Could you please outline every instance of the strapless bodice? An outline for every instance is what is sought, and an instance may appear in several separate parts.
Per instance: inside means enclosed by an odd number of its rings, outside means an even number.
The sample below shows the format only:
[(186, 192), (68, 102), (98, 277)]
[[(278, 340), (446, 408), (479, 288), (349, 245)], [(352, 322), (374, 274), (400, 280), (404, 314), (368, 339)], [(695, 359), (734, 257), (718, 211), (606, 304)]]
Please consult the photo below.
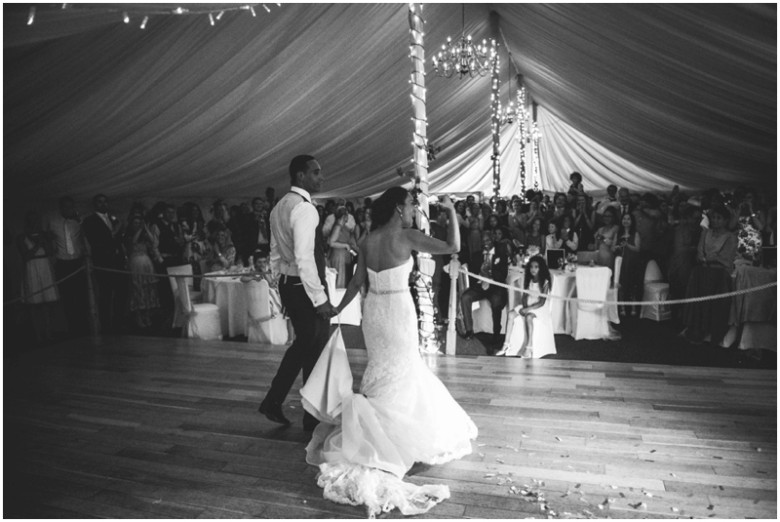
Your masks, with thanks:
[(367, 269), (369, 281), (369, 291), (380, 294), (385, 293), (391, 293), (405, 291), (409, 291), (409, 276), (412, 266), (412, 257), (402, 264), (395, 267), (376, 272), (369, 268)]

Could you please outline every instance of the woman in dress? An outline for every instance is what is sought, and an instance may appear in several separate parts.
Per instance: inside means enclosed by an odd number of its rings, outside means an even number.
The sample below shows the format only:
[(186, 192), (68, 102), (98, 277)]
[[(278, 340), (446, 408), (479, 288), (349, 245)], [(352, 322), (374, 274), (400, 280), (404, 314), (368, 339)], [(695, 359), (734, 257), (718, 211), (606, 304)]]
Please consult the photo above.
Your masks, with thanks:
[(224, 270), (229, 268), (234, 265), (236, 256), (236, 250), (231, 240), (227, 228), (223, 225), (219, 225), (216, 230), (211, 239), (206, 256), (206, 265), (209, 272)]
[(542, 218), (537, 216), (530, 222), (529, 231), (525, 238), (526, 240), (525, 247), (528, 252), (530, 247), (536, 247), (536, 253), (544, 254), (545, 237), (542, 233)]
[(154, 271), (154, 266), (151, 257), (153, 249), (153, 236), (140, 215), (131, 215), (123, 242), (128, 262), (128, 268), (131, 273), (131, 284), (129, 300), (129, 308), (136, 326), (140, 329), (146, 329), (152, 326), (151, 311), (160, 307), (158, 292), (158, 280), (151, 275)]
[(347, 226), (347, 222), (349, 217), (346, 207), (341, 206), (337, 209), (335, 215), (336, 219), (330, 234), (329, 241), (328, 266), (337, 270), (336, 283), (336, 288), (345, 288), (352, 277), (352, 265), (357, 246), (353, 233), (357, 229), (357, 225), (351, 232)]
[(355, 505), (366, 504), (371, 516), (397, 507), (405, 514), (423, 513), (449, 496), (449, 489), (443, 485), (418, 486), (401, 480), (414, 463), (439, 464), (471, 453), (471, 440), (477, 437), (477, 427), (420, 357), (416, 312), (409, 288), (409, 276), (413, 266), (412, 251), (436, 254), (458, 253), (460, 241), (457, 219), (451, 201), (445, 196), (439, 206), (450, 214), (446, 242), (438, 240), (411, 228), (415, 210), (411, 195), (401, 187), (392, 187), (372, 204), (374, 229), (360, 246), (356, 271), (338, 308), (340, 313), (358, 293), (364, 281), (368, 278), (369, 292), (364, 305), (362, 326), (368, 358), (359, 393), (345, 396), (339, 424), (319, 423), (307, 448), (307, 462), (319, 466), (318, 485), (323, 488), (325, 497), (336, 502)]
[(576, 205), (573, 211), (573, 228), (577, 234), (579, 239), (579, 248), (582, 250), (590, 250), (595, 249), (593, 245), (594, 241), (593, 233), (595, 221), (595, 212), (591, 209), (590, 198), (584, 195), (579, 195), (576, 200)]
[(572, 228), (573, 224), (573, 218), (565, 214), (561, 221), (559, 236), (562, 242), (562, 246), (567, 256), (571, 254), (576, 254), (579, 247), (579, 237), (575, 230)]
[(54, 276), (50, 258), (53, 254), (54, 248), (50, 237), (42, 228), (40, 215), (35, 211), (29, 211), (25, 217), (24, 233), (17, 237), (17, 247), (24, 263), (24, 269), (22, 281), (22, 298), (28, 309), (32, 324), (32, 330), (37, 342), (42, 343), (52, 339), (52, 328), (54, 313), (54, 304), (60, 299)]
[[(643, 296), (643, 274), (646, 263), (642, 262), (640, 254), (641, 243), (639, 234), (636, 230), (635, 220), (632, 214), (626, 213), (621, 218), (621, 222), (614, 251), (616, 256), (622, 256), (619, 284), (619, 301), (640, 301)], [(638, 307), (634, 306), (628, 307), (621, 306), (619, 312), (622, 317), (628, 314), (634, 316), (638, 316)]]
[(617, 213), (614, 208), (608, 207), (603, 214), (603, 220), (604, 224), (596, 231), (595, 238), (595, 244), (597, 255), (596, 263), (601, 266), (606, 266), (614, 269), (614, 257), (613, 246), (617, 243), (618, 226), (616, 219)]
[[(731, 290), (731, 273), (733, 269), (737, 248), (736, 234), (725, 228), (731, 216), (728, 209), (722, 205), (712, 206), (709, 212), (709, 228), (701, 234), (697, 251), (697, 260), (699, 264), (692, 270), (687, 287), (686, 298), (692, 298), (726, 293)], [(687, 329), (685, 336), (691, 343), (700, 344), (709, 334), (711, 344), (718, 346), (728, 330), (731, 299), (717, 299), (686, 304), (683, 313), (683, 321)]]
[[(670, 299), (680, 299), (684, 298), (688, 280), (691, 272), (696, 262), (697, 247), (701, 230), (700, 224), (701, 214), (699, 207), (690, 206), (686, 204), (679, 212), (679, 222), (674, 225), (672, 251), (669, 263), (669, 288)], [(678, 305), (672, 307), (675, 317), (679, 320), (681, 316), (682, 306)]]

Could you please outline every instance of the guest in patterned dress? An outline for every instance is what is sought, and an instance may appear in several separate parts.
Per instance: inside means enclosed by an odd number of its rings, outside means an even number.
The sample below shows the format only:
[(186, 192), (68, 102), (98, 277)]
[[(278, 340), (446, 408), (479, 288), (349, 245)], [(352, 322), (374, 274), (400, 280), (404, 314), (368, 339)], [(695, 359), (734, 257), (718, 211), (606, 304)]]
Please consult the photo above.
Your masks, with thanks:
[(153, 236), (140, 215), (131, 215), (125, 235), (123, 244), (128, 260), (128, 268), (131, 273), (131, 285), (129, 295), (129, 308), (136, 326), (140, 329), (146, 329), (152, 326), (151, 312), (160, 307), (157, 279), (151, 275), (154, 271), (154, 265), (151, 258), (153, 250)]
[(24, 232), (17, 237), (17, 246), (24, 262), (24, 272), (22, 280), (22, 294), (23, 302), (27, 305), (31, 320), (33, 333), (37, 342), (42, 343), (52, 339), (52, 328), (54, 309), (54, 305), (59, 299), (59, 294), (56, 286), (50, 259), (53, 253), (53, 247), (50, 235), (43, 231), (40, 216), (36, 211), (31, 211), (26, 214)]

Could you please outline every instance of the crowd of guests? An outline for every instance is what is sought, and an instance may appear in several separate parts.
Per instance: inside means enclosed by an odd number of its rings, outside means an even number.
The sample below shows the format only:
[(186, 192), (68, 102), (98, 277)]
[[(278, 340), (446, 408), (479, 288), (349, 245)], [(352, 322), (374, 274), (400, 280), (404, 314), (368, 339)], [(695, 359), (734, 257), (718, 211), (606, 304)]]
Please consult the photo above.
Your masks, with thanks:
[[(603, 199), (589, 196), (580, 174), (574, 172), (567, 192), (548, 194), (533, 190), (509, 197), (481, 201), (474, 194), (455, 202), (462, 237), (459, 259), (471, 272), (504, 283), (509, 266), (556, 248), (569, 255), (588, 250), (595, 264), (614, 267), (616, 256), (622, 256), (619, 300), (641, 301), (645, 266), (652, 258), (670, 285), (670, 299), (719, 293), (728, 288), (734, 264), (760, 264), (762, 245), (776, 245), (776, 196), (744, 187), (726, 195), (715, 189), (699, 194), (685, 194), (676, 187), (667, 193), (634, 193), (610, 184)], [(94, 288), (103, 332), (127, 331), (129, 321), (135, 329), (151, 329), (155, 316), (162, 325), (173, 312), (173, 297), (168, 280), (150, 275), (165, 273), (167, 267), (190, 264), (195, 274), (266, 262), (270, 251), (269, 215), (277, 200), (273, 187), (263, 196), (235, 205), (217, 199), (205, 212), (195, 203), (174, 204), (161, 201), (149, 208), (137, 201), (122, 221), (110, 210), (108, 198), (101, 194), (93, 198), (93, 213), (82, 219), (76, 212), (72, 198), (62, 197), (57, 214), (44, 222), (38, 213), (30, 211), (16, 243), (25, 264), (22, 298), (32, 309), (37, 333), (45, 338), (51, 330), (51, 303), (62, 299), (71, 333), (87, 333), (88, 296), (84, 272), (77, 273), (88, 254), (94, 266), (132, 273), (95, 271)], [(371, 197), (357, 203), (331, 198), (316, 205), (320, 216), (320, 234), (330, 267), (336, 271), (336, 287), (346, 287), (353, 273), (359, 244), (371, 230)], [(723, 320), (724, 301), (680, 308), (678, 318), (686, 324), (691, 341), (698, 342), (707, 334), (716, 340), (727, 320)], [(472, 278), (468, 289), (460, 295), (466, 338), (472, 335), (471, 303), (488, 298), (493, 310), (494, 335), (500, 333), (501, 313), (508, 299), (505, 290)], [(442, 275), (448, 256), (436, 256), (433, 290), (439, 318), (446, 320), (450, 277)], [(431, 204), (429, 220), (431, 234), (446, 240), (447, 215)], [(65, 281), (45, 292), (35, 292), (69, 276)], [(637, 314), (636, 308), (620, 308), (623, 315)]]

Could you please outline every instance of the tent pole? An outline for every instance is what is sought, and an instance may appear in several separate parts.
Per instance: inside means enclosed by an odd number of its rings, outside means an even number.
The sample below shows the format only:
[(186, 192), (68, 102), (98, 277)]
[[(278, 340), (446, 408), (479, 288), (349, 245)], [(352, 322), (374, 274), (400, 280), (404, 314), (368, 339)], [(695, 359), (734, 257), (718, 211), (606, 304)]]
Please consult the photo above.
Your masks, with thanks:
[[(412, 87), (411, 97), (412, 101), (414, 129), (413, 140), (413, 160), (415, 172), (415, 191), (419, 209), (418, 216), (418, 227), (427, 235), (430, 230), (428, 197), (429, 193), (428, 174), (428, 151), (426, 101), (425, 86), (424, 21), (422, 17), (422, 4), (409, 3), (408, 15), (410, 34), (410, 56), (412, 63), (411, 83)], [(433, 304), (432, 279), (435, 264), (430, 254), (420, 253), (417, 258), (419, 272), (418, 293), (420, 350), (424, 353), (438, 353), (439, 347), (435, 337), (434, 308)]]

